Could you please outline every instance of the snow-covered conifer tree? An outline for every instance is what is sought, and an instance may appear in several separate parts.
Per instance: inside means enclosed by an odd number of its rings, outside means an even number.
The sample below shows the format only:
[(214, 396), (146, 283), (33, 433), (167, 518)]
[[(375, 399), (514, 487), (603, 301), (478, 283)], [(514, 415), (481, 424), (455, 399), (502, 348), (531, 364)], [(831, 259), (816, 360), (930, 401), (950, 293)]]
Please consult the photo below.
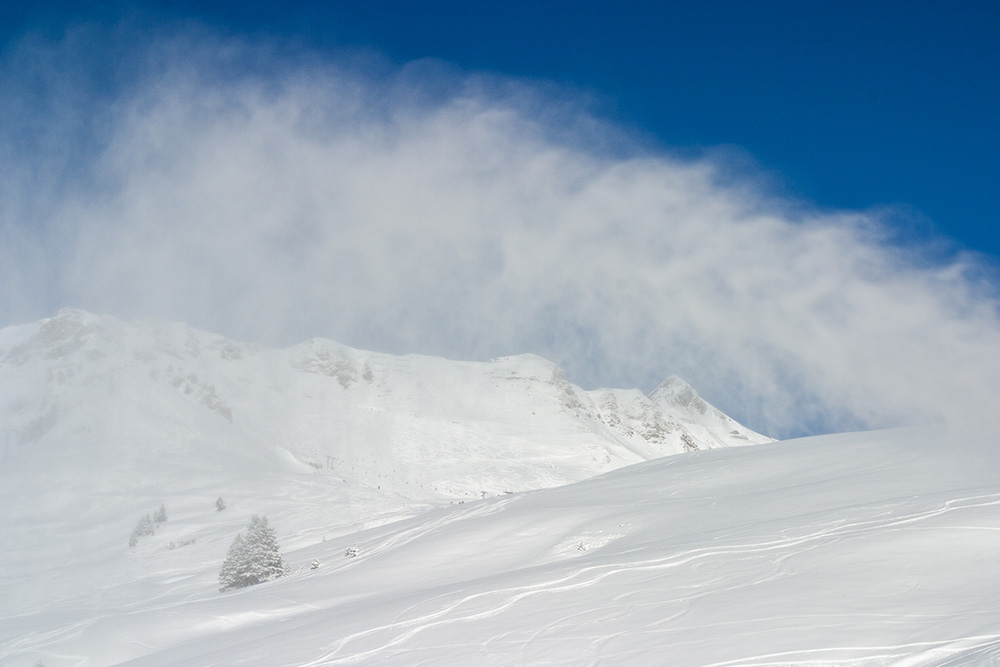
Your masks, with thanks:
[(151, 535), (155, 534), (155, 523), (150, 515), (146, 514), (139, 520), (130, 537), (129, 546), (133, 547), (137, 545), (139, 537)]
[(224, 591), (245, 586), (250, 584), (242, 582), (240, 574), (241, 566), (246, 561), (244, 539), (242, 532), (236, 536), (227, 553), (227, 556), (219, 573), (220, 591)]
[(220, 592), (252, 585), (284, 576), (286, 571), (279, 552), (275, 531), (268, 523), (267, 518), (254, 515), (251, 519), (245, 534), (238, 534), (231, 546), (219, 574)]

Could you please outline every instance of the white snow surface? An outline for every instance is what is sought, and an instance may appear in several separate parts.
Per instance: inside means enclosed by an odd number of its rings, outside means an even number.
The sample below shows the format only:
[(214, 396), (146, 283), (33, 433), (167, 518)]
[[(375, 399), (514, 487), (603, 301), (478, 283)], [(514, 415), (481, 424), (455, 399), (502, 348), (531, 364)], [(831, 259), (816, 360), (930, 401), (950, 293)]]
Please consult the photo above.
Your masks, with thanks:
[[(127, 323), (72, 310), (39, 323), (0, 330), (0, 443), (0, 665), (606, 665), (1000, 665), (1000, 486), (991, 475), (971, 476), (938, 432), (925, 428), (818, 437), (777, 443), (735, 424), (674, 377), (652, 392), (579, 389), (545, 360), (525, 355), (480, 364), (362, 352), (320, 339), (280, 351), (242, 344), (172, 323)], [(219, 594), (217, 576), (228, 546), (253, 514), (266, 514), (276, 530), (290, 576), (246, 589)], [(128, 535), (140, 517), (163, 504), (169, 520), (130, 549)]]

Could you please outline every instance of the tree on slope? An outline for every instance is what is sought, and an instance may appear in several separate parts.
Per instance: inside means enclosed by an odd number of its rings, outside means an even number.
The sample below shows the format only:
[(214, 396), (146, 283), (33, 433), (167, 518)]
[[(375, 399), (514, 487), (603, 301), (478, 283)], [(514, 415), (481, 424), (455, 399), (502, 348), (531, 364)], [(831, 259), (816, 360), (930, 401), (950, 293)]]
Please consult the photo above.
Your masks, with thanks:
[(253, 585), (281, 577), (287, 573), (280, 555), (274, 529), (270, 527), (267, 518), (254, 515), (251, 519), (245, 534), (241, 533), (236, 536), (228, 552), (219, 574), (220, 592)]
[(139, 537), (147, 536), (155, 534), (155, 527), (156, 525), (151, 515), (146, 514), (139, 520), (130, 537), (129, 544), (130, 547), (134, 547), (137, 545)]

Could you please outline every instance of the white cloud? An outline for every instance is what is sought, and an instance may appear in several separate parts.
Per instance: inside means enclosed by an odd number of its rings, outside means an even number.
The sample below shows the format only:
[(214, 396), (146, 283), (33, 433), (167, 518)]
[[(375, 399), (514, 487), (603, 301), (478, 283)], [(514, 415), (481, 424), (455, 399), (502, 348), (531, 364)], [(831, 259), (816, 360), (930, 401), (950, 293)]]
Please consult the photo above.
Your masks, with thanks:
[[(220, 73), (254, 49), (211, 40), (161, 43), (147, 73), (102, 99), (83, 96), (108, 123), (97, 129), (99, 150), (73, 154), (71, 176), (46, 176), (45, 160), (64, 159), (65, 150), (8, 155), (19, 181), (3, 193), (2, 303), (14, 317), (40, 317), (67, 303), (100, 312), (177, 319), (244, 339), (286, 344), (320, 334), (363, 348), (474, 359), (531, 351), (561, 363), (578, 384), (649, 387), (676, 371), (721, 406), (769, 433), (987, 415), (1000, 394), (1000, 324), (995, 296), (970, 278), (979, 268), (971, 257), (929, 264), (887, 242), (880, 213), (819, 212), (766, 191), (753, 174), (734, 178), (717, 159), (685, 160), (628, 147), (628, 137), (544, 88), (417, 65), (389, 75), (365, 76), (315, 59), (239, 73), (228, 83)], [(75, 125), (52, 111), (53, 137)]]

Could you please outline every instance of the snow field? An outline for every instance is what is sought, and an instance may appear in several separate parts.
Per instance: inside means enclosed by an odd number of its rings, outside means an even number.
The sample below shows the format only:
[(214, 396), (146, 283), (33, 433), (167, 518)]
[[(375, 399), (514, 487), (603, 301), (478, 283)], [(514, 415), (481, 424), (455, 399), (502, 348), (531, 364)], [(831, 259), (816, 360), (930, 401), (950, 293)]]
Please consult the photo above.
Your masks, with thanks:
[[(0, 445), (0, 665), (416, 665), (897, 665), (1000, 665), (1000, 484), (982, 447), (965, 448), (942, 431), (915, 429), (818, 437), (775, 444), (731, 421), (674, 378), (647, 396), (633, 390), (583, 390), (568, 383), (555, 366), (531, 355), (478, 363), (371, 354), (320, 340), (276, 352), (168, 323), (126, 323), (73, 310), (40, 323), (0, 330)], [(291, 576), (220, 595), (217, 576), (228, 548), (253, 513), (269, 517)], [(127, 540), (137, 521), (163, 504), (169, 519), (131, 549)]]
[[(22, 638), (3, 642), (3, 659), (43, 660), (47, 664), (228, 665), (599, 664), (744, 665), (988, 665), (1000, 655), (1000, 594), (996, 555), (1000, 550), (1000, 487), (970, 481), (935, 433), (906, 430), (819, 438), (664, 458), (566, 486), (431, 508), (400, 507), (416, 515), (366, 530), (323, 537), (303, 531), (315, 505), (280, 508), (280, 493), (271, 516), (293, 574), (285, 579), (225, 594), (215, 592), (214, 579), (227, 543), (204, 538), (220, 558), (175, 560), (203, 546), (133, 555), (142, 561), (149, 578), (122, 585), (53, 617), (21, 620)], [(305, 566), (315, 558), (322, 564), (314, 571)], [(343, 555), (353, 545), (358, 556)]]

